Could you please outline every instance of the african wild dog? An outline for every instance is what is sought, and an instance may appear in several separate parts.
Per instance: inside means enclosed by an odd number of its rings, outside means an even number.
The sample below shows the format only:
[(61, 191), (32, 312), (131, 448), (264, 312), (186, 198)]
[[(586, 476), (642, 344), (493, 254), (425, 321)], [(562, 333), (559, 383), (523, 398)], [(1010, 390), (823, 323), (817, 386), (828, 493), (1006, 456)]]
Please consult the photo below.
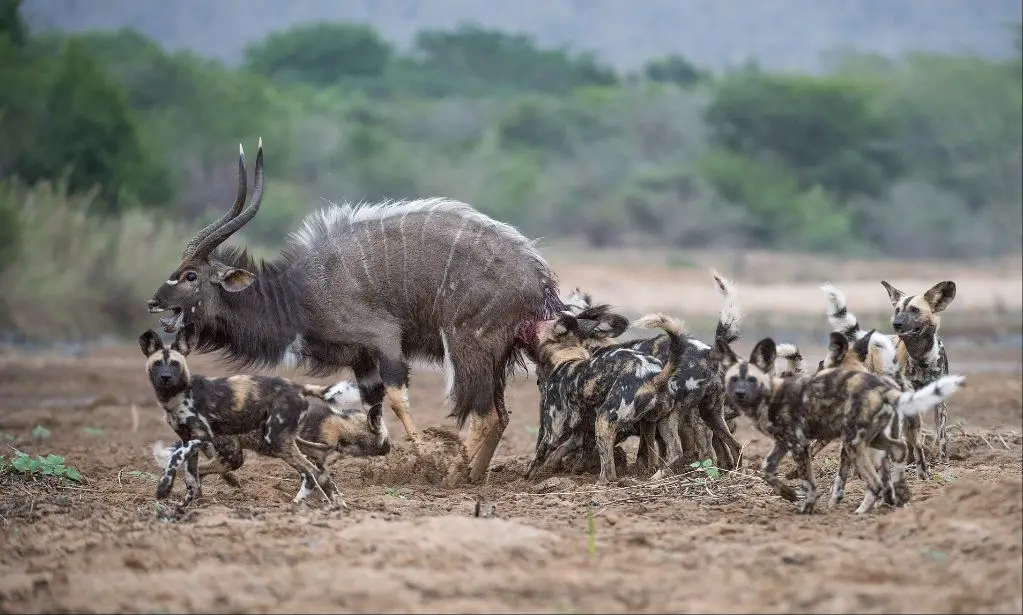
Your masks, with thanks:
[[(177, 469), (184, 467), (186, 494), (179, 508), (185, 509), (202, 493), (198, 472), (198, 454), (201, 449), (211, 458), (217, 455), (212, 443), (216, 436), (240, 436), (257, 431), (266, 443), (268, 453), (283, 460), (300, 473), (301, 487), (293, 502), (302, 503), (314, 487), (320, 490), (331, 506), (336, 505), (337, 491), (328, 473), (316, 466), (300, 449), (298, 431), (301, 418), (309, 407), (306, 395), (322, 396), (326, 387), (302, 385), (280, 378), (245, 376), (208, 378), (189, 372), (186, 359), (198, 341), (197, 327), (190, 323), (178, 331), (170, 347), (165, 346), (158, 334), (150, 329), (139, 336), (141, 351), (147, 357), (146, 370), (158, 401), (165, 411), (166, 420), (183, 443), (172, 453), (156, 491), (156, 499), (164, 499), (170, 494)], [(324, 446), (310, 443), (313, 448)]]
[[(832, 504), (837, 505), (844, 492), (844, 479), (854, 465), (865, 479), (870, 495), (856, 512), (865, 513), (884, 489), (889, 501), (898, 502), (888, 472), (879, 477), (867, 448), (881, 449), (891, 455), (893, 463), (903, 463), (905, 455), (905, 443), (888, 437), (887, 430), (896, 412), (904, 416), (922, 413), (954, 392), (964, 382), (961, 376), (946, 377), (918, 391), (903, 392), (878, 376), (869, 372), (837, 368), (827, 368), (812, 374), (782, 379), (775, 375), (776, 345), (770, 337), (755, 344), (748, 361), (741, 360), (723, 338), (717, 341), (716, 350), (726, 368), (725, 380), (727, 397), (756, 425), (757, 429), (774, 440), (774, 445), (763, 461), (761, 473), (777, 494), (789, 501), (797, 501), (795, 490), (777, 477), (778, 463), (790, 451), (800, 471), (805, 498), (799, 507), (801, 513), (811, 513), (818, 497), (809, 452), (810, 439), (828, 440), (842, 436), (840, 475), (833, 487)], [(831, 333), (831, 344), (848, 346), (848, 342), (841, 333)]]
[[(711, 346), (689, 335), (683, 335), (683, 352), (680, 368), (674, 378), (674, 401), (681, 429), (680, 436), (685, 454), (700, 459), (716, 457), (718, 465), (725, 469), (734, 469), (740, 448), (732, 433), (737, 412), (725, 404), (721, 367), (711, 356)], [(667, 361), (670, 350), (670, 336), (660, 335), (651, 338), (615, 343), (609, 339), (619, 336), (628, 326), (628, 321), (608, 320), (593, 312), (592, 297), (577, 287), (564, 302), (578, 316), (606, 325), (592, 328), (583, 336), (584, 344), (594, 355), (624, 349), (629, 349)], [(716, 327), (716, 336), (722, 336), (731, 343), (739, 339), (739, 330), (743, 315), (739, 307), (735, 285), (713, 270), (712, 275), (723, 301)], [(641, 438), (636, 464), (649, 469), (655, 458), (660, 458), (667, 453), (663, 439), (653, 438), (648, 442)]]
[[(937, 314), (945, 309), (955, 296), (956, 288), (954, 282), (946, 281), (936, 285), (922, 295), (907, 297), (883, 281), (896, 312), (891, 321), (897, 335), (888, 336), (896, 350), (896, 380), (904, 387), (917, 389), (948, 374), (948, 362), (943, 343), (937, 332), (940, 320)], [(851, 342), (864, 333), (855, 316), (848, 309), (845, 294), (829, 283), (821, 287), (829, 297), (828, 320), (834, 330), (843, 333)], [(916, 463), (918, 477), (925, 480), (929, 478), (928, 464), (920, 441), (921, 417), (910, 417), (905, 421), (906, 439), (910, 449), (910, 459)], [(939, 446), (939, 458), (947, 461), (947, 437), (945, 426), (947, 419), (947, 403), (941, 402), (935, 409), (936, 432)], [(871, 356), (866, 363), (871, 372), (885, 374), (888, 367)]]
[[(320, 482), (325, 480), (323, 474), (338, 456), (355, 457), (388, 455), (391, 447), (389, 434), (379, 405), (371, 406), (368, 412), (363, 408), (356, 383), (345, 380), (325, 388), (322, 402), (316, 397), (308, 396), (309, 407), (299, 421), (297, 442), (300, 450), (315, 463), (320, 471)], [(214, 458), (199, 464), (197, 473), (200, 479), (208, 474), (219, 474), (229, 485), (240, 487), (232, 472), (242, 466), (246, 448), (262, 456), (274, 456), (261, 431), (257, 430), (238, 436), (215, 436), (213, 440)], [(181, 441), (169, 447), (158, 441), (153, 448), (154, 458), (161, 467), (166, 468), (174, 452), (182, 446)], [(345, 505), (339, 495), (340, 506)]]
[(640, 437), (651, 438), (655, 429), (667, 443), (669, 462), (675, 462), (682, 452), (678, 423), (670, 389), (679, 366), (683, 348), (684, 323), (661, 314), (649, 315), (637, 321), (635, 325), (646, 328), (660, 327), (667, 332), (670, 349), (664, 362), (636, 350), (623, 348), (601, 352), (593, 357), (583, 344), (584, 332), (577, 317), (566, 311), (558, 320), (539, 326), (537, 330), (538, 379), (543, 391), (540, 398), (548, 407), (543, 409), (551, 424), (546, 426), (546, 437), (538, 437), (536, 454), (526, 474), (556, 466), (568, 452), (577, 451), (585, 445), (579, 441), (587, 435), (582, 423), (592, 423), (596, 449), (600, 460), (599, 485), (618, 479), (613, 456), (619, 431), (639, 423), (644, 433)]

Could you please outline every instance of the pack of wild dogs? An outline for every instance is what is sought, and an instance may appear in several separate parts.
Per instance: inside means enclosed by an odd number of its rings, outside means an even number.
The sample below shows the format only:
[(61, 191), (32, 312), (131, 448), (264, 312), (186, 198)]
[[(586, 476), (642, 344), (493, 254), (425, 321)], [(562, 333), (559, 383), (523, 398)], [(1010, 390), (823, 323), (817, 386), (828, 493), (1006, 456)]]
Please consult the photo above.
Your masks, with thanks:
[[(713, 340), (708, 344), (687, 333), (684, 321), (658, 312), (632, 322), (578, 288), (562, 299), (555, 275), (533, 244), (514, 229), (454, 200), (431, 199), (364, 205), (332, 205), (309, 216), (275, 262), (257, 262), (240, 249), (218, 247), (258, 213), (263, 191), (263, 149), (259, 143), (252, 196), (248, 203), (244, 155), (238, 161), (238, 195), (230, 210), (189, 241), (177, 266), (148, 303), (150, 312), (172, 312), (160, 322), (175, 337), (169, 345), (153, 330), (139, 336), (150, 384), (178, 443), (154, 446), (154, 456), (164, 469), (155, 497), (168, 498), (179, 471), (186, 486), (181, 511), (201, 496), (201, 478), (214, 473), (233, 486), (246, 451), (283, 460), (300, 475), (295, 505), (318, 492), (330, 508), (347, 506), (329, 468), (338, 457), (387, 456), (393, 447), (381, 412), (385, 399), (415, 447), (420, 443), (408, 395), (410, 360), (419, 359), (442, 364), (457, 426), (469, 426), (465, 443), (471, 483), (483, 478), (510, 417), (503, 398), (507, 375), (527, 358), (536, 365), (540, 422), (534, 455), (525, 472), (530, 479), (550, 472), (596, 470), (601, 485), (617, 480), (626, 458), (620, 445), (632, 435), (640, 438), (634, 471), (657, 480), (692, 460), (713, 459), (722, 470), (736, 469), (741, 455), (734, 424), (741, 414), (774, 442), (760, 469), (764, 480), (802, 513), (812, 512), (818, 497), (812, 458), (831, 441), (840, 441), (839, 469), (832, 485), (830, 505), (839, 505), (852, 470), (866, 483), (859, 514), (881, 502), (900, 507), (911, 498), (903, 468), (914, 462), (918, 479), (930, 477), (921, 439), (921, 414), (934, 408), (939, 457), (948, 460), (946, 399), (964, 384), (963, 377), (949, 374), (947, 357), (939, 333), (940, 314), (954, 300), (956, 284), (946, 280), (915, 296), (882, 282), (894, 309), (891, 334), (862, 329), (838, 287), (823, 285), (831, 331), (827, 355), (809, 370), (798, 347), (769, 338), (758, 341), (746, 359), (735, 352), (742, 316), (734, 283), (713, 272), (723, 302)], [(222, 351), (237, 367), (286, 365), (319, 376), (351, 368), (356, 380), (322, 386), (247, 374), (214, 378), (192, 373), (186, 363), (191, 352)], [(791, 452), (803, 498), (777, 474), (780, 461)], [(631, 327), (663, 330), (658, 336), (628, 341), (616, 340)]]

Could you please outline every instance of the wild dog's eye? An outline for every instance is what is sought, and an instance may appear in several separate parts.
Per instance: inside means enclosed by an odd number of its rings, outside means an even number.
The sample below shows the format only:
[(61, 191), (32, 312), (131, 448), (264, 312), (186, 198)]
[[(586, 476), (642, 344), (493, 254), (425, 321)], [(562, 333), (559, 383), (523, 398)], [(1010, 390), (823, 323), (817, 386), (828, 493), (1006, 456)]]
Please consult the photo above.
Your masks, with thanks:
[(180, 366), (180, 364), (179, 362), (175, 360), (171, 360), (170, 362), (170, 366), (176, 368)]
[(734, 375), (729, 378), (729, 382), (730, 382), (734, 383), (738, 381), (738, 377)]
[(915, 314), (919, 313), (919, 308), (915, 306), (910, 306), (909, 309), (910, 312), (914, 314)]
[(901, 308), (899, 307), (895, 307), (894, 312), (895, 314), (899, 314), (901, 310)]
[(163, 360), (161, 359), (157, 359), (153, 364), (154, 367), (158, 367), (162, 365), (163, 364)]
[(756, 378), (753, 376), (748, 376), (747, 379), (748, 382), (754, 383), (756, 382)]
[(185, 278), (188, 282), (192, 282), (196, 281), (197, 277), (197, 273), (193, 271), (189, 271), (185, 273)]

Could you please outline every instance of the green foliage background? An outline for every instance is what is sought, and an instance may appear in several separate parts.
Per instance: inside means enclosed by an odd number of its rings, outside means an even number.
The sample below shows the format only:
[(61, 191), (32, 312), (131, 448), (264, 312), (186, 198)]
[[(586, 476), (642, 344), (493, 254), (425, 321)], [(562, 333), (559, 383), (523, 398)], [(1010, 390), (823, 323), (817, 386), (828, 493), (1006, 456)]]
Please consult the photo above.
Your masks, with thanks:
[[(1023, 132), (1020, 58), (1001, 63), (964, 56), (918, 54), (898, 59), (850, 53), (834, 55), (828, 75), (772, 73), (752, 66), (717, 75), (678, 56), (652, 59), (634, 74), (620, 74), (591, 55), (540, 47), (526, 36), (467, 25), (448, 31), (421, 31), (408, 51), (399, 51), (367, 25), (320, 22), (278, 32), (249, 47), (237, 70), (187, 52), (169, 53), (134, 30), (32, 34), (19, 15), (20, 0), (0, 1), (0, 279), (0, 328), (32, 329), (18, 314), (41, 301), (102, 302), (101, 312), (119, 315), (118, 301), (138, 294), (172, 264), (188, 231), (215, 217), (232, 200), (236, 143), (252, 148), (260, 135), (266, 145), (268, 189), (260, 215), (245, 229), (245, 239), (272, 250), (323, 199), (357, 201), (445, 196), (465, 201), (535, 237), (581, 236), (597, 247), (639, 243), (691, 248), (723, 246), (917, 257), (975, 257), (1019, 252), (1023, 227), (1020, 161)], [(71, 316), (54, 311), (37, 331), (76, 332)], [(114, 254), (129, 272), (121, 276), (103, 267)], [(1003, 33), (1020, 54), (1019, 25)], [(83, 250), (68, 256), (57, 236)], [(96, 326), (117, 329), (116, 315)]]

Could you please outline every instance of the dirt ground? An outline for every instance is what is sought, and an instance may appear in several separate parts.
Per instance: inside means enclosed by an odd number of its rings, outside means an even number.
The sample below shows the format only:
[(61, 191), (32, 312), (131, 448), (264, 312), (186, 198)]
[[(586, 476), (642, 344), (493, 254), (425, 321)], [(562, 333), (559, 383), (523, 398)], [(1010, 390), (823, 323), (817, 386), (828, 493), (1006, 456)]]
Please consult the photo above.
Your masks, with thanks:
[[(135, 345), (88, 347), (76, 352), (4, 350), (0, 359), (0, 453), (61, 454), (87, 478), (85, 485), (11, 475), (0, 476), (0, 612), (555, 612), (1023, 612), (1023, 412), (1019, 343), (984, 337), (950, 341), (953, 372), (968, 374), (968, 385), (950, 401), (950, 420), (965, 426), (953, 433), (953, 462), (935, 465), (933, 481), (910, 480), (914, 501), (903, 510), (880, 507), (862, 517), (852, 514), (862, 495), (862, 480), (851, 479), (844, 504), (801, 517), (754, 476), (769, 443), (740, 418), (737, 437), (744, 446), (742, 471), (712, 479), (697, 472), (655, 484), (595, 490), (593, 474), (525, 481), (522, 476), (535, 442), (538, 394), (533, 377), (521, 374), (506, 392), (512, 418), (485, 486), (443, 485), (440, 454), (417, 461), (392, 414), (386, 418), (397, 448), (386, 458), (340, 460), (333, 468), (350, 510), (325, 512), (314, 495), (307, 510), (292, 512), (290, 501), (298, 489), (297, 476), (282, 462), (247, 455), (238, 490), (214, 476), (204, 480), (204, 496), (191, 516), (174, 524), (160, 520), (154, 498), (156, 465), (150, 452), (154, 441), (174, 439), (145, 380), (142, 355)], [(448, 428), (441, 373), (420, 368), (414, 370), (410, 397), (419, 427)], [(837, 450), (833, 444), (815, 460), (819, 481), (825, 490), (836, 467)], [(213, 356), (193, 358), (192, 371), (224, 374)], [(493, 518), (472, 516), (478, 498), (495, 504)], [(763, 331), (751, 331), (740, 346), (745, 352)], [(433, 433), (434, 450), (448, 441)], [(562, 276), (571, 285), (582, 275)], [(171, 498), (181, 497), (181, 480)]]

